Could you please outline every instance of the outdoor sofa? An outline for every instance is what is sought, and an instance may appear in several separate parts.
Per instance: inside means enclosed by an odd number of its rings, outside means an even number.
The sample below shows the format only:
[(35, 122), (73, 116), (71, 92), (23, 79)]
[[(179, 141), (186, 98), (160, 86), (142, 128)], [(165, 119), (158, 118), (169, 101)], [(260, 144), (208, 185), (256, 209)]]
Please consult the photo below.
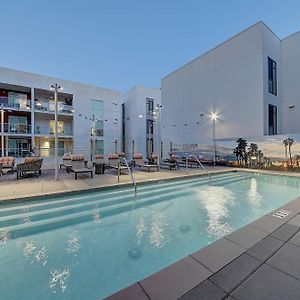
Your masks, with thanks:
[(16, 170), (17, 174), (17, 179), (24, 177), (29, 174), (33, 174), (37, 177), (41, 174), (41, 170), (43, 159), (31, 157), (27, 158), (26, 157), (23, 163), (21, 163), (17, 164)]

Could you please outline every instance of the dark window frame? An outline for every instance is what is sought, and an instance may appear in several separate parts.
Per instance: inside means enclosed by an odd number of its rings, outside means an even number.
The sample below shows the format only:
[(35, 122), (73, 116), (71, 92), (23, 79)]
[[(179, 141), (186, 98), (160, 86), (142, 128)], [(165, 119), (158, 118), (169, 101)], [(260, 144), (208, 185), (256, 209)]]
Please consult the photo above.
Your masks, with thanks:
[(277, 86), (277, 64), (274, 60), (269, 57), (268, 58), (268, 91), (272, 94), (276, 96), (277, 96), (278, 89)]

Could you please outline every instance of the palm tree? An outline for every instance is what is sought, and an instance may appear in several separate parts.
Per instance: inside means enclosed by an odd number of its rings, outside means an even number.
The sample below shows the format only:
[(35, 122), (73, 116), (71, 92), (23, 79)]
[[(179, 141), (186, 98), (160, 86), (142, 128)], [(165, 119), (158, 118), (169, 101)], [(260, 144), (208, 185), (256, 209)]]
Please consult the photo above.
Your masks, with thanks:
[(288, 142), (288, 146), (290, 161), (290, 162), (291, 167), (293, 163), (292, 160), (291, 147), (294, 143), (294, 140), (292, 138), (288, 138), (287, 140)]
[(247, 141), (245, 139), (241, 138), (238, 138), (240, 139), (236, 139), (238, 140), (236, 141), (238, 145), (237, 144), (236, 150), (238, 153), (240, 160), (244, 160), (245, 166), (247, 163), (247, 152), (246, 154)]
[(283, 142), (285, 149), (285, 156), (287, 160), (287, 151), (288, 143), (288, 139), (284, 139)]

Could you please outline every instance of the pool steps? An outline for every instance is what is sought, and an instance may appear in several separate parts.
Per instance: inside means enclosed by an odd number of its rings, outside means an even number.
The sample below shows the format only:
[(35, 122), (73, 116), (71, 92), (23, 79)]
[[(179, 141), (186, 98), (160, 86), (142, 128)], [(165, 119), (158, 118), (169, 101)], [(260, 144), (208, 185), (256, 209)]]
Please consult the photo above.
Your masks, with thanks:
[[(173, 196), (184, 196), (188, 194), (191, 188), (196, 187), (200, 184), (207, 185), (208, 178), (199, 177), (191, 179), (165, 183), (154, 185), (146, 185), (138, 187), (138, 196), (135, 202), (131, 189), (112, 191), (108, 191), (97, 193), (89, 193), (84, 196), (80, 196), (57, 200), (46, 200), (42, 202), (30, 202), (17, 206), (0, 208), (0, 229), (8, 230), (11, 238), (15, 238), (32, 234), (38, 233), (45, 230), (49, 230), (82, 222), (90, 221), (94, 218), (98, 221), (105, 217), (124, 212), (129, 211), (134, 208), (138, 208), (150, 205), (156, 203), (169, 200)], [(250, 176), (243, 173), (227, 173), (212, 176), (211, 185), (222, 185), (248, 178)]]

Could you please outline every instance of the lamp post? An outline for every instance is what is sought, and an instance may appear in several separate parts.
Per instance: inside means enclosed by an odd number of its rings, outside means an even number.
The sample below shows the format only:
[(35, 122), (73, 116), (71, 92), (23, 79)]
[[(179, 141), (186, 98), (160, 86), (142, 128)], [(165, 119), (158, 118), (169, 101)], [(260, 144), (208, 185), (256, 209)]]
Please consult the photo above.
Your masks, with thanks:
[(1, 113), (1, 152), (3, 158), (5, 154), (4, 153), (4, 109), (2, 104)]
[(56, 82), (54, 85), (51, 85), (51, 90), (54, 91), (55, 107), (55, 129), (54, 127), (55, 134), (54, 138), (55, 138), (55, 176), (55, 181), (59, 180), (58, 179), (58, 91), (62, 89)]
[(214, 156), (214, 165), (216, 165), (216, 146), (215, 131), (215, 123), (218, 118), (218, 115), (216, 113), (212, 113), (210, 116), (210, 120), (212, 120), (213, 124), (213, 140)]
[(96, 132), (95, 134), (96, 128), (96, 123), (95, 116), (93, 113), (92, 122), (92, 153), (91, 160), (92, 162), (95, 158), (96, 154), (96, 143), (95, 138)]
[(160, 168), (160, 163), (161, 147), (160, 130), (160, 112), (163, 107), (162, 105), (158, 104), (156, 106), (155, 112), (155, 116), (157, 120), (157, 151), (158, 157), (157, 155), (158, 171)]

